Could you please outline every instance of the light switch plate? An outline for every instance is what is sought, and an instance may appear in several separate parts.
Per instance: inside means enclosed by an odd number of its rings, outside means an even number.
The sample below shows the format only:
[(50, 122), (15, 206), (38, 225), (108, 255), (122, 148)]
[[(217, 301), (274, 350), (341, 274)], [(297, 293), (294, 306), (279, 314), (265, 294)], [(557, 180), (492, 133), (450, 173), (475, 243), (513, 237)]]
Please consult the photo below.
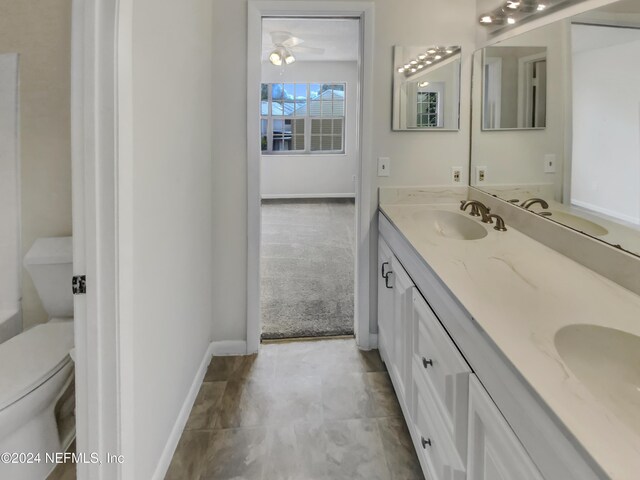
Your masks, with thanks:
[(381, 177), (386, 177), (390, 176), (390, 163), (391, 159), (388, 157), (379, 157), (378, 160), (378, 176)]
[(544, 159), (544, 172), (547, 173), (556, 173), (556, 155), (554, 154), (545, 154)]

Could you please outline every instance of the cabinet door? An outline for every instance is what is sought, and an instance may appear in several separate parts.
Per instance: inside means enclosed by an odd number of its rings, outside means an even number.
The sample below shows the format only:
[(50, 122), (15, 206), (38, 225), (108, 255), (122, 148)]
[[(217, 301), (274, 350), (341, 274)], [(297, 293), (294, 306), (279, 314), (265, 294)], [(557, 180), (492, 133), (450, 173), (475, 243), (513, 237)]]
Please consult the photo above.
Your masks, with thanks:
[(401, 392), (397, 392), (405, 399), (408, 399), (407, 385), (410, 384), (411, 374), (411, 353), (410, 334), (412, 327), (413, 312), (412, 305), (412, 300), (414, 285), (410, 278), (396, 257), (394, 256), (391, 263), (392, 269), (390, 274), (393, 282), (394, 310), (393, 321), (394, 341), (392, 366), (394, 370), (395, 379)]
[(544, 480), (514, 433), (475, 375), (471, 375), (469, 389), (469, 423), (468, 472), (468, 480)]
[(392, 286), (392, 278), (388, 275), (391, 270), (391, 264), (393, 255), (387, 244), (381, 236), (379, 236), (378, 251), (378, 344), (381, 356), (389, 369), (393, 356), (393, 347), (394, 343), (393, 332), (394, 298)]

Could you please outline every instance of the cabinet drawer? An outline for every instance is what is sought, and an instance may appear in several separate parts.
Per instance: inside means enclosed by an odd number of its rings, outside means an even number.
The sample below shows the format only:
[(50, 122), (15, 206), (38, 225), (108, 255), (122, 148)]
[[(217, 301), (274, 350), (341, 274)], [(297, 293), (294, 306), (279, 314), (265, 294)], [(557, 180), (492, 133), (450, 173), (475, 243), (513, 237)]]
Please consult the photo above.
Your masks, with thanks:
[(436, 398), (436, 404), (440, 408), (444, 424), (456, 447), (461, 458), (466, 459), (468, 421), (468, 378), (471, 370), (440, 323), (418, 291), (414, 289), (413, 296), (414, 318), (413, 343), (413, 374), (422, 377), (426, 386)]
[(416, 400), (415, 429), (417, 435), (418, 453), (422, 458), (422, 462), (428, 471), (428, 476), (433, 480), (466, 480), (466, 472), (448, 433), (434, 404), (434, 398), (414, 385), (414, 392), (420, 392), (415, 395)]

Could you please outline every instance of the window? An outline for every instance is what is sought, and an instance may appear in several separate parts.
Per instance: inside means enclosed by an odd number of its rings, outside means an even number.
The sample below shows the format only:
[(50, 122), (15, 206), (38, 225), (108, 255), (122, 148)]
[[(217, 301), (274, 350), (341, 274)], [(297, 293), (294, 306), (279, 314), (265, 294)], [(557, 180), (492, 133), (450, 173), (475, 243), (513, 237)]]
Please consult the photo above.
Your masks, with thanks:
[(438, 110), (438, 92), (432, 91), (418, 91), (417, 96), (417, 127), (439, 127)]
[(272, 154), (295, 153), (301, 154), (328, 153), (344, 153), (345, 109), (345, 83), (334, 84), (314, 83), (307, 84), (287, 83), (261, 84), (261, 149), (263, 153)]

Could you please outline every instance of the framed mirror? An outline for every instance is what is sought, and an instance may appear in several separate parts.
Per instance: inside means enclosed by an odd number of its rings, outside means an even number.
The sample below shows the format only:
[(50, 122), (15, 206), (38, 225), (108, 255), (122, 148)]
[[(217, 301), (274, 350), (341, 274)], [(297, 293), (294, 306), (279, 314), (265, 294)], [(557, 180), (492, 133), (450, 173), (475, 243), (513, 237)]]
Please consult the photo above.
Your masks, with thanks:
[(498, 129), (523, 129), (546, 128), (546, 66), (547, 48), (534, 46), (494, 46), (483, 49), (483, 71), (482, 126), (483, 130)]
[[(534, 29), (475, 52), (473, 58), (472, 103), (484, 108), (473, 108), (470, 185), (549, 219), (640, 257), (640, 74), (640, 2), (636, 0), (622, 0)], [(505, 49), (517, 49), (519, 58), (545, 54), (544, 68), (546, 89), (545, 128), (535, 127), (533, 131), (514, 129), (497, 131), (487, 127), (484, 101), (492, 80), (487, 81), (487, 59), (495, 58)], [(532, 46), (538, 47), (538, 52), (521, 50)], [(525, 202), (536, 197), (543, 201)]]
[(392, 125), (394, 131), (459, 130), (459, 123), (461, 50), (459, 46), (426, 46), (416, 47), (394, 46), (393, 112)]

